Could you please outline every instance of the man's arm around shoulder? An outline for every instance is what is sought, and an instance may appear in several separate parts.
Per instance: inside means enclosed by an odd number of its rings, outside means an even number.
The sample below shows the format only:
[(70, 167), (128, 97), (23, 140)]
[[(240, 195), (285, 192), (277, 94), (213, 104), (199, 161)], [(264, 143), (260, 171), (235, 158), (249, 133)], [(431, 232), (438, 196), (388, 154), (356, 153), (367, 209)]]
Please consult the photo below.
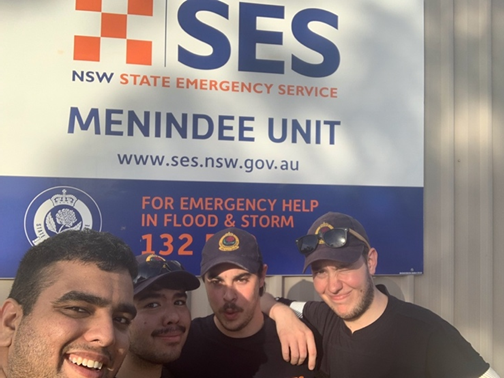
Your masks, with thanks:
[(308, 366), (310, 370), (314, 370), (316, 363), (316, 359), (317, 353), (315, 340), (312, 331), (301, 321), (293, 310), (288, 306), (275, 300), (275, 299), (270, 293), (264, 293), (260, 300), (261, 304), (261, 310), (272, 318), (276, 323), (277, 331), (282, 347), (282, 355), (285, 361), (289, 362), (294, 365), (302, 364), (308, 356)]

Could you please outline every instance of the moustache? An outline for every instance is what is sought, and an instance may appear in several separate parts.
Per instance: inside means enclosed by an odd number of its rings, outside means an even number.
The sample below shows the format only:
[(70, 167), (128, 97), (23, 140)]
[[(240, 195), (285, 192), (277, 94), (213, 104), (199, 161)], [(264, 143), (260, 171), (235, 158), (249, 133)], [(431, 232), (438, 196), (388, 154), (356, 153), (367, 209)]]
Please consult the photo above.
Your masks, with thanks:
[(225, 312), (229, 310), (231, 310), (235, 312), (242, 312), (243, 310), (242, 308), (238, 306), (234, 303), (227, 303), (221, 308), (221, 312)]
[(152, 334), (152, 336), (160, 336), (168, 334), (175, 332), (178, 332), (185, 333), (187, 328), (181, 325), (170, 325), (162, 329), (155, 330)]

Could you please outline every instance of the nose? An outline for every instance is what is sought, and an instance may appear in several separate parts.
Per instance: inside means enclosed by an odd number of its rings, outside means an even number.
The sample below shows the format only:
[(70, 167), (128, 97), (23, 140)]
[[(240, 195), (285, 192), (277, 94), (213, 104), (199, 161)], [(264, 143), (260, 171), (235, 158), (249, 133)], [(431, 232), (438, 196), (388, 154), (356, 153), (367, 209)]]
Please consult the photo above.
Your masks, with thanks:
[(339, 279), (337, 270), (329, 274), (328, 279), (328, 289), (331, 293), (335, 294), (337, 293), (342, 289), (343, 285), (341, 280)]
[(114, 322), (111, 316), (105, 314), (95, 318), (89, 322), (89, 326), (87, 331), (85, 335), (86, 340), (93, 344), (97, 344), (101, 347), (106, 347), (111, 345), (115, 343), (115, 331)]
[(177, 308), (167, 307), (167, 308), (164, 313), (163, 322), (164, 325), (171, 324), (176, 324), (180, 321), (180, 316), (179, 312)]
[(231, 286), (226, 285), (224, 289), (224, 295), (223, 297), (225, 301), (230, 302), (236, 300), (237, 295), (236, 294), (236, 290)]

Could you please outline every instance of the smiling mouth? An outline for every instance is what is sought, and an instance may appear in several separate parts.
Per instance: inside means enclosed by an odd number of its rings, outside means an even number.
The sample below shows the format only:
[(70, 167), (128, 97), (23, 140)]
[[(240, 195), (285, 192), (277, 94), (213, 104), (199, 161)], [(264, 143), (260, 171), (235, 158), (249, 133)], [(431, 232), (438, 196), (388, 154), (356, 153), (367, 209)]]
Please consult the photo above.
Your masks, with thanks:
[(351, 294), (349, 293), (343, 293), (345, 294), (331, 295), (330, 296), (331, 300), (334, 302), (339, 302), (345, 300)]
[(70, 357), (69, 360), (74, 364), (85, 367), (90, 369), (101, 370), (103, 366), (103, 363), (89, 359), (84, 358), (80, 357)]

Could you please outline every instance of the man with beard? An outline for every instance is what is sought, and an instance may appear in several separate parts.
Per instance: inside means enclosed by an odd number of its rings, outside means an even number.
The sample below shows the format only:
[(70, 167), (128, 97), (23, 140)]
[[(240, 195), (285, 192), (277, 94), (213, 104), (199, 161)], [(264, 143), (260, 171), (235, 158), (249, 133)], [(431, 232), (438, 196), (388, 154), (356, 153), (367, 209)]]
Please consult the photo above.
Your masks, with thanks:
[(133, 287), (132, 280), (138, 272), (134, 254), (124, 242), (110, 234), (91, 230), (77, 231), (70, 230), (56, 235), (29, 249), (21, 261), (10, 293), (0, 310), (0, 378), (113, 378), (129, 348), (128, 328), (136, 312), (133, 302)]
[(187, 378), (215, 377), (222, 378), (273, 378), (314, 377), (315, 373), (309, 370), (307, 365), (297, 365), (284, 361), (280, 343), (277, 335), (274, 321), (262, 313), (259, 300), (264, 290), (267, 267), (263, 261), (256, 238), (246, 231), (236, 228), (228, 228), (213, 235), (207, 242), (202, 250), (201, 275), (213, 314), (206, 317), (193, 320), (187, 341), (178, 360), (168, 365), (174, 377)]
[(187, 302), (187, 291), (196, 290), (200, 285), (199, 280), (192, 274), (186, 271), (180, 263), (174, 260), (168, 261), (155, 254), (145, 254), (137, 257), (138, 267), (138, 274), (134, 281), (134, 301), (137, 311), (137, 315), (130, 327), (130, 346), (129, 351), (116, 378), (161, 378), (163, 365), (177, 359), (185, 342), (190, 327), (191, 317)]
[[(304, 272), (310, 265), (315, 289), (324, 302), (307, 302), (302, 309), (302, 314), (323, 336), (323, 355), (321, 369), (331, 377), (379, 378), (476, 377), (494, 378), (499, 377), (453, 326), (432, 312), (419, 306), (402, 301), (390, 295), (382, 285), (374, 286), (372, 278), (377, 266), (378, 254), (370, 245), (365, 229), (357, 220), (345, 214), (330, 212), (317, 219), (310, 228), (308, 234), (296, 240), (299, 251), (305, 256)], [(263, 307), (281, 326), (290, 328), (289, 321), (297, 318), (283, 304), (275, 302), (271, 295), (264, 299)]]

